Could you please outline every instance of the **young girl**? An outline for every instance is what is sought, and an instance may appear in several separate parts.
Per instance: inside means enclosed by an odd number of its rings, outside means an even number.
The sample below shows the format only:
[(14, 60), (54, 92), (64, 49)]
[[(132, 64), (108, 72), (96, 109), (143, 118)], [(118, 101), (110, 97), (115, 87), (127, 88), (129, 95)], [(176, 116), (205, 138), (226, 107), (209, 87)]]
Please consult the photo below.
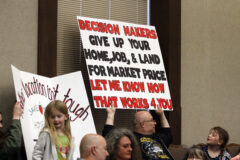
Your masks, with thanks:
[(207, 138), (207, 145), (202, 147), (203, 150), (207, 155), (209, 159), (210, 160), (230, 160), (231, 158), (230, 154), (226, 151), (226, 148), (225, 148), (229, 139), (229, 135), (228, 135), (227, 131), (220, 127), (215, 127), (211, 129), (210, 130), (210, 131)]
[(50, 102), (47, 106), (44, 114), (45, 118), (45, 125), (41, 132), (40, 133), (38, 140), (34, 148), (33, 155), (33, 160), (69, 160), (73, 159), (72, 154), (73, 148), (72, 141), (72, 137), (71, 133), (69, 116), (67, 106), (62, 102), (58, 100), (57, 100)]

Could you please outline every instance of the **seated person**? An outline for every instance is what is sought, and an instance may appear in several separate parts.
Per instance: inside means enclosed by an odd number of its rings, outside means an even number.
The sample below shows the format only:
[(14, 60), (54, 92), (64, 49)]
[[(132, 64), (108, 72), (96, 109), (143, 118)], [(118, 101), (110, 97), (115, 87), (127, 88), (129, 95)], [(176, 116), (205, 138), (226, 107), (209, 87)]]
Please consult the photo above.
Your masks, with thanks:
[(21, 159), (21, 153), (22, 137), (22, 133), (21, 129), (20, 118), (23, 112), (23, 110), (19, 103), (17, 102), (14, 106), (13, 113), (12, 122), (9, 128), (8, 128), (6, 132), (3, 132), (2, 129), (3, 125), (2, 124), (2, 115), (0, 112), (0, 159), (3, 160), (8, 159), (12, 159), (16, 160), (17, 159)]
[[(161, 128), (160, 130), (155, 132), (155, 125), (157, 125), (151, 114), (147, 111), (142, 111), (136, 112), (135, 116), (134, 117), (134, 134), (136, 137), (138, 142), (139, 142), (142, 153), (142, 159), (145, 160), (168, 160), (173, 159), (167, 148), (171, 143), (172, 141), (172, 137), (169, 124), (166, 118), (163, 110), (158, 106), (156, 113), (159, 117), (160, 118)], [(106, 109), (107, 113), (107, 117), (105, 125), (103, 131), (103, 136), (105, 136), (108, 132), (114, 128), (114, 123), (115, 109), (116, 108), (113, 107)]]
[(139, 145), (135, 137), (131, 131), (127, 129), (123, 128), (118, 128), (120, 129), (114, 129), (108, 133), (106, 137), (107, 145), (107, 149), (109, 153), (109, 157), (106, 159), (113, 160), (140, 160), (142, 159), (141, 152)]
[(79, 160), (105, 160), (108, 155), (109, 155), (107, 149), (106, 141), (101, 135), (93, 134), (86, 134), (82, 139), (80, 145), (80, 151), (81, 159)]
[(226, 151), (226, 148), (225, 148), (228, 142), (229, 138), (228, 132), (224, 129), (220, 127), (213, 127), (210, 131), (207, 138), (207, 145), (202, 146), (202, 150), (206, 153), (209, 159), (210, 160), (229, 160), (231, 159), (231, 155)]
[(185, 156), (184, 160), (208, 160), (208, 158), (205, 152), (203, 152), (201, 148), (197, 146), (192, 146), (194, 147), (189, 148)]

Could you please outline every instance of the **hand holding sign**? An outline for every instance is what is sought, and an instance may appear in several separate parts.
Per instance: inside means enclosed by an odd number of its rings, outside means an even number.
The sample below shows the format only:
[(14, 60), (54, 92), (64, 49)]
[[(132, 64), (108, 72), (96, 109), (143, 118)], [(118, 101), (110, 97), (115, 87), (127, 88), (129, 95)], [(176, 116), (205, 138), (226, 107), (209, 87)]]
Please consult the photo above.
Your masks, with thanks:
[(11, 119), (14, 119), (19, 120), (23, 113), (23, 108), (20, 104), (19, 102), (16, 102), (14, 106), (13, 113), (13, 118)]

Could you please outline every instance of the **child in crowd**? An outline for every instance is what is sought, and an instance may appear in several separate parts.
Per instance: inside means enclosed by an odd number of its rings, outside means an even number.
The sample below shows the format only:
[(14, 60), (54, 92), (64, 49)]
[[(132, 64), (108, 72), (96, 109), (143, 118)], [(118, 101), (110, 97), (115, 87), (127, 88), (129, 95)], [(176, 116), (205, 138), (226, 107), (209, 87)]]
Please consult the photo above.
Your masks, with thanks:
[(205, 152), (202, 151), (200, 147), (196, 146), (191, 146), (193, 147), (189, 148), (185, 156), (184, 160), (208, 160), (208, 158)]
[(231, 158), (230, 154), (226, 151), (226, 148), (225, 148), (229, 139), (229, 135), (228, 135), (227, 131), (220, 127), (215, 127), (211, 129), (210, 130), (210, 131), (207, 138), (207, 145), (203, 146), (202, 149), (207, 155), (209, 159), (210, 160), (230, 160)]
[(45, 118), (45, 125), (41, 132), (40, 133), (38, 140), (34, 148), (33, 155), (33, 160), (38, 160), (42, 159), (47, 160), (69, 160), (73, 159), (72, 154), (73, 156), (73, 144), (71, 131), (70, 127), (70, 123), (68, 111), (67, 106), (62, 102), (58, 100), (57, 100), (50, 102), (47, 106), (44, 114)]

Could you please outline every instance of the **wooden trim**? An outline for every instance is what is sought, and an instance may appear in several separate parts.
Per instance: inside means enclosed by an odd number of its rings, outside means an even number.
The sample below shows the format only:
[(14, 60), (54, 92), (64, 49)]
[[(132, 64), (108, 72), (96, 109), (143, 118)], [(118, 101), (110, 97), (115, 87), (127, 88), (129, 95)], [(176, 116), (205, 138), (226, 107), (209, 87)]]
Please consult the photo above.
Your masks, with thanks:
[(150, 21), (151, 25), (155, 26), (156, 28), (164, 62), (167, 75), (174, 111), (167, 113), (168, 118), (172, 129), (173, 139), (173, 144), (181, 144), (181, 85), (181, 1), (177, 0), (150, 0)]
[(57, 0), (39, 0), (38, 3), (39, 8), (38, 19), (38, 74), (45, 76), (51, 77), (56, 76), (57, 50)]

